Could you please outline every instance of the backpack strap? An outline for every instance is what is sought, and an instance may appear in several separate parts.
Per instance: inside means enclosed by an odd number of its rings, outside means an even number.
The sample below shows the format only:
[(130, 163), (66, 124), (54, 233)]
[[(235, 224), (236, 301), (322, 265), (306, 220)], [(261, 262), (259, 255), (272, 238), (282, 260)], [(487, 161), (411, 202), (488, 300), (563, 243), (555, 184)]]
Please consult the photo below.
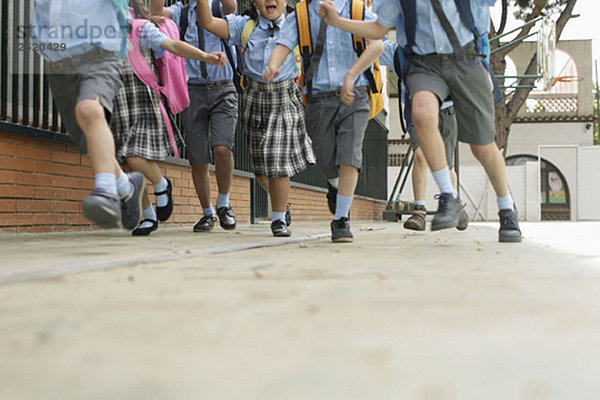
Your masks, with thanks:
[(185, 35), (187, 31), (189, 24), (189, 16), (188, 16), (190, 8), (189, 4), (182, 7), (181, 12), (179, 28), (180, 26), (180, 39), (181, 41), (185, 41)]
[[(356, 20), (361, 21), (364, 19), (365, 5), (361, 0), (351, 0), (351, 9), (350, 16), (352, 20)], [(366, 48), (366, 40), (362, 37), (352, 34), (352, 38), (353, 46), (355, 52), (359, 59)], [(369, 83), (370, 88), (372, 93), (379, 93), (379, 90), (375, 81), (371, 68), (368, 68), (364, 73)]]
[(407, 42), (405, 49), (408, 53), (412, 53), (415, 45), (416, 31), (416, 0), (400, 0), (400, 1), (404, 16), (405, 31)]
[(405, 117), (403, 117), (402, 100), (402, 86), (403, 76), (402, 59), (403, 53), (399, 45), (394, 52), (394, 68), (395, 72), (398, 77), (398, 99), (399, 115), (402, 132), (406, 134), (408, 131), (406, 126)]
[(241, 45), (242, 53), (246, 52), (247, 45), (251, 35), (258, 24), (258, 20), (250, 18), (245, 24), (241, 34)]
[(308, 0), (300, 1), (296, 6), (296, 14), (298, 33), (300, 54), (303, 60), (305, 73), (308, 69), (312, 55), (313, 47), (312, 45), (310, 23), (308, 9)]
[(121, 42), (120, 55), (122, 59), (126, 59), (127, 55), (127, 46), (129, 26), (129, 21), (128, 17), (130, 13), (128, 5), (126, 0), (112, 0), (112, 2), (118, 10), (117, 17), (118, 22), (121, 30)]

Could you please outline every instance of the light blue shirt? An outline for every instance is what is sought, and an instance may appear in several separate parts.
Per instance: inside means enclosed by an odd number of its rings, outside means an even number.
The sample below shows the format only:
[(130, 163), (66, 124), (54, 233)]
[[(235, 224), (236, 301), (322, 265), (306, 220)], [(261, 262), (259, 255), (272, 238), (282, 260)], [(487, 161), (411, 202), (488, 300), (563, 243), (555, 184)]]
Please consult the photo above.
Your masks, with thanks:
[(161, 32), (159, 28), (151, 22), (147, 22), (143, 27), (140, 33), (140, 47), (152, 50), (153, 54), (156, 59), (160, 58), (165, 54), (165, 50), (161, 48), (163, 42), (168, 38), (165, 34)]
[[(208, 75), (206, 79), (201, 76), (200, 60), (186, 60), (186, 71), (189, 77), (189, 83), (203, 83), (229, 80), (233, 78), (233, 72), (231, 67), (221, 68), (217, 65), (206, 65)], [(188, 15), (188, 27), (184, 38), (186, 42), (198, 48), (198, 30), (197, 17), (196, 7), (197, 5), (197, 0), (191, 0)], [(225, 51), (221, 38), (205, 30), (204, 29), (205, 52), (210, 53), (212, 52)], [(168, 8), (173, 12), (172, 19), (179, 27), (181, 18), (181, 13), (184, 6), (180, 1)], [(209, 1), (211, 8), (213, 2)]]
[[(421, 55), (436, 53), (441, 54), (452, 54), (453, 50), (446, 34), (434, 11), (430, 1), (416, 0), (416, 7), (417, 22), (416, 29), (414, 52)], [(404, 24), (404, 15), (401, 7), (400, 0), (386, 0), (379, 10), (378, 21), (381, 25), (390, 28), (397, 27), (397, 40), (404, 47), (407, 42)], [(474, 40), (473, 32), (469, 31), (461, 21), (454, 0), (440, 0), (445, 13), (455, 31), (462, 47)], [(497, 0), (470, 0), (471, 8), (478, 33), (482, 36), (489, 33), (490, 14), (489, 7), (494, 5)]]
[[(351, 34), (328, 25), (325, 45), (320, 63), (313, 78), (313, 94), (339, 90), (342, 86), (346, 75), (349, 70), (358, 59), (353, 47)], [(277, 43), (284, 45), (291, 50), (299, 44), (297, 23), (295, 13), (292, 13), (285, 21), (281, 30), (281, 34)], [(308, 6), (313, 52), (317, 43), (317, 37), (321, 20), (318, 14), (320, 7), (317, 0), (312, 0)], [(336, 8), (341, 17), (350, 18), (350, 1), (344, 0), (334, 0)], [(355, 87), (368, 86), (368, 81), (364, 74), (360, 74), (355, 81)], [(364, 19), (368, 21), (375, 21), (376, 15), (366, 8)]]
[[(385, 66), (389, 68), (395, 72), (394, 58), (397, 47), (398, 49), (399, 43), (388, 40), (384, 40), (384, 51), (379, 59), (381, 65)], [(441, 111), (454, 105), (453, 101), (450, 99), (445, 101), (444, 101), (440, 107)], [(406, 102), (406, 86), (402, 84), (402, 102)], [(403, 52), (400, 53), (401, 62), (402, 64), (403, 56)]]
[[(48, 61), (56, 62), (65, 58), (77, 56), (87, 53), (97, 47), (112, 52), (119, 53), (121, 49), (122, 38), (117, 13), (120, 12), (111, 0), (36, 0), (31, 25), (31, 42), (40, 45), (55, 45), (58, 51), (40, 50), (40, 54)], [(60, 45), (66, 45), (66, 50), (60, 50)]]
[[(281, 30), (276, 30), (273, 37), (269, 37), (269, 27), (270, 21), (259, 15), (259, 23), (250, 35), (244, 55), (245, 67), (245, 73), (250, 79), (264, 83), (262, 76), (267, 66), (270, 55), (277, 43)], [(250, 20), (249, 16), (228, 15), (226, 18), (229, 24), (230, 44), (241, 46), (241, 35), (245, 25)], [(294, 53), (291, 51), (280, 68), (281, 74), (272, 82), (278, 82), (290, 79), (295, 79), (298, 75), (298, 68)], [(281, 27), (285, 19), (282, 14), (275, 22), (277, 26)]]

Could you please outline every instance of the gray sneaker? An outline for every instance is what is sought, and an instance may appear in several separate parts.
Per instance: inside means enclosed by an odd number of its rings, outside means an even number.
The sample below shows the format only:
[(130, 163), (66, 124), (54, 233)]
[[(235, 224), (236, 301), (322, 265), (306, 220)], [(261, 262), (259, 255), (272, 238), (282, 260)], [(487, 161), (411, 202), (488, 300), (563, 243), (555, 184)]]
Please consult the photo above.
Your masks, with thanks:
[(431, 230), (434, 231), (451, 228), (454, 228), (458, 225), (460, 212), (463, 210), (463, 206), (459, 198), (454, 198), (451, 193), (441, 193), (435, 197), (439, 200), (438, 209), (431, 223)]
[(117, 228), (121, 219), (121, 210), (118, 197), (117, 195), (103, 189), (96, 188), (92, 192), (83, 202), (83, 212), (85, 217), (103, 228)]
[(518, 219), (518, 214), (516, 210), (506, 209), (501, 209), (498, 214), (500, 219), (499, 238), (499, 242), (506, 242), (517, 243), (522, 241), (522, 234), (520, 230)]
[(144, 175), (138, 172), (127, 173), (132, 189), (131, 193), (125, 198), (121, 199), (122, 219), (122, 224), (125, 229), (131, 230), (137, 227), (142, 217), (142, 210), (143, 212), (142, 202), (143, 194), (146, 189)]
[(330, 225), (332, 233), (331, 238), (332, 242), (337, 243), (349, 243), (353, 242), (353, 236), (350, 230), (350, 226), (347, 218), (343, 217), (337, 220), (333, 220)]

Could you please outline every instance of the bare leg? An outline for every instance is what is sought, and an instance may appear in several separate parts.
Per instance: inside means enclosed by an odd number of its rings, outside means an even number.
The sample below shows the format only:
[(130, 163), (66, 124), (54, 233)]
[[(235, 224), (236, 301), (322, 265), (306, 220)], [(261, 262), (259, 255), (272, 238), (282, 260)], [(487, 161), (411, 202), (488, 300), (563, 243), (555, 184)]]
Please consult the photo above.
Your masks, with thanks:
[(154, 161), (138, 157), (127, 157), (127, 163), (130, 168), (135, 171), (138, 171), (144, 174), (144, 176), (154, 184), (158, 184), (161, 180), (163, 175), (158, 164)]
[(116, 174), (117, 179), (119, 175), (117, 172), (118, 166), (115, 159), (115, 147), (112, 133), (106, 119), (103, 106), (98, 99), (94, 100), (84, 100), (78, 103), (75, 108), (76, 119), (78, 124), (82, 129), (86, 138), (88, 150), (88, 155), (92, 162), (95, 173), (107, 173)]
[(197, 195), (203, 208), (207, 208), (211, 205), (210, 196), (210, 183), (209, 164), (204, 164), (202, 165), (198, 165), (192, 166), (192, 176)]
[(473, 145), (470, 146), (473, 154), (484, 168), (491, 182), (497, 197), (505, 197), (508, 193), (508, 189), (506, 177), (506, 171), (505, 162), (495, 142), (489, 143), (491, 144), (481, 146)]
[(262, 188), (268, 193), (270, 192), (269, 180), (267, 177), (263, 176), (255, 176), (256, 179)]
[(427, 162), (424, 156), (423, 152), (419, 146), (415, 151), (413, 166), (412, 177), (412, 183), (413, 189), (414, 199), (423, 201), (425, 200), (427, 185), (427, 175), (428, 169)]
[(289, 196), (290, 184), (290, 178), (275, 178), (273, 179), (269, 179), (269, 184), (268, 186), (270, 190), (269, 192), (271, 197), (272, 207), (273, 212), (285, 212), (288, 201)]
[(444, 143), (442, 139), (438, 124), (439, 114), (439, 100), (432, 92), (426, 91), (420, 91), (414, 95), (412, 102), (412, 117), (419, 144), (430, 168), (434, 172), (442, 170), (447, 167)]
[(226, 194), (230, 192), (233, 174), (234, 164), (233, 152), (225, 146), (214, 146), (213, 151), (215, 162), (215, 171), (219, 193)]
[(358, 180), (359, 173), (358, 169), (351, 165), (342, 164), (340, 167), (340, 172), (338, 192), (339, 195), (347, 197), (353, 197), (356, 187)]

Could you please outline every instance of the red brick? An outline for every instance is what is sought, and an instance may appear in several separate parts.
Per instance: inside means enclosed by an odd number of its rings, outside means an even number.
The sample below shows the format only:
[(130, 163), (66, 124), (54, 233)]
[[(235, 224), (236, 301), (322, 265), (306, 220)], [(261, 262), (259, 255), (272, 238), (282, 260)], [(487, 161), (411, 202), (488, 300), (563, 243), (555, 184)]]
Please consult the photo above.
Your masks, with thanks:
[(0, 185), (0, 198), (6, 197), (11, 198), (18, 198), (33, 199), (35, 194), (35, 190), (33, 187), (29, 187), (16, 185)]
[(81, 202), (77, 201), (50, 201), (50, 211), (54, 212), (71, 213), (79, 213), (81, 210)]
[(16, 183), (19, 184), (31, 186), (50, 186), (50, 177), (46, 175), (33, 173), (18, 173), (16, 179)]
[(64, 177), (52, 176), (50, 179), (50, 186), (54, 187), (67, 188), (78, 188), (79, 186), (79, 178)]
[(75, 215), (70, 215), (68, 219), (66, 221), (67, 224), (71, 225), (75, 225), (90, 226), (92, 225), (91, 221), (87, 220), (82, 214), (73, 214)]
[(0, 214), (0, 226), (19, 226), (34, 225), (34, 218), (35, 214), (13, 213), (15, 214)]
[(32, 147), (20, 145), (17, 148), (17, 157), (29, 159), (42, 160), (50, 160), (51, 154), (49, 150), (37, 147)]
[(80, 164), (81, 158), (79, 154), (77, 153), (68, 152), (60, 151), (53, 151), (51, 154), (51, 160), (55, 162), (63, 163), (68, 164), (76, 164), (76, 165)]
[(66, 216), (63, 214), (36, 214), (34, 220), (37, 225), (57, 225), (64, 224)]
[(16, 210), (16, 200), (2, 199), (0, 199), (0, 212), (15, 212)]
[(91, 167), (92, 165), (91, 159), (88, 156), (80, 155), (80, 165), (84, 166), (88, 166)]
[(27, 200), (23, 199), (17, 201), (17, 212), (50, 212), (50, 203), (46, 200)]
[(65, 191), (65, 195), (64, 199), (67, 200), (74, 200), (81, 201), (85, 199), (90, 193), (91, 192), (87, 190), (67, 189)]
[(0, 169), (0, 183), (15, 183), (16, 181), (16, 174), (15, 172), (5, 171), (1, 171)]
[(0, 155), (3, 155), (12, 156), (16, 155), (16, 145), (12, 143), (10, 143), (0, 142)]
[(36, 173), (44, 173), (58, 175), (68, 175), (67, 170), (67, 166), (51, 162), (37, 161), (36, 164)]
[(93, 190), (95, 183), (94, 179), (81, 179), (79, 180), (79, 184), (78, 186), (80, 189)]
[(44, 199), (61, 200), (65, 198), (65, 189), (49, 188), (36, 188), (35, 191), (35, 198), (38, 199)]
[(0, 157), (0, 169), (6, 170), (10, 170), (25, 171), (33, 172), (34, 168), (34, 161), (30, 160), (26, 160), (15, 158), (4, 157)]
[(21, 233), (45, 233), (53, 231), (52, 227), (46, 226), (28, 226), (26, 227), (22, 227), (18, 228), (18, 232)]

